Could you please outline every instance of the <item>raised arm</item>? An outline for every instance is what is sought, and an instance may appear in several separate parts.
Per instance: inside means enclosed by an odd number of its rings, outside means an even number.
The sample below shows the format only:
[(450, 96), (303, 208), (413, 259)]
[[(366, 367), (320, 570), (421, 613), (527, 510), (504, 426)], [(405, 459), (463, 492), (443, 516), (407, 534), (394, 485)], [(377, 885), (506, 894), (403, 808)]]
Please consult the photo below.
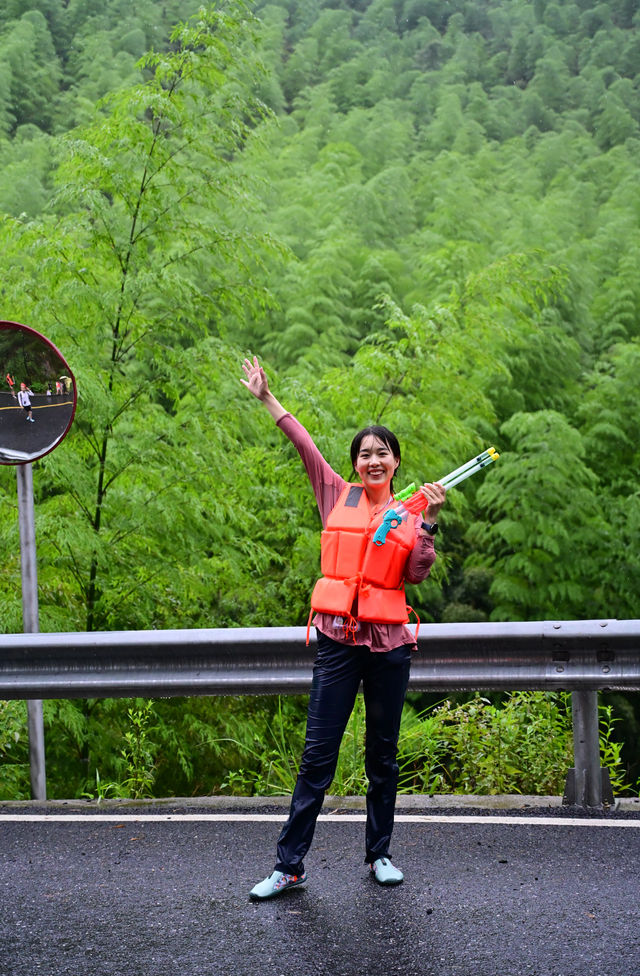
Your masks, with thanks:
[(246, 378), (240, 380), (247, 388), (265, 407), (271, 415), (276, 423), (288, 412), (270, 391), (267, 378), (263, 369), (260, 365), (255, 355), (252, 362), (246, 357), (242, 365)]
[(346, 482), (340, 475), (335, 472), (316, 446), (311, 436), (297, 419), (290, 414), (270, 392), (265, 374), (255, 355), (252, 362), (248, 359), (244, 359), (243, 368), (246, 378), (241, 381), (249, 390), (267, 409), (282, 432), (286, 435), (298, 452), (304, 465), (316, 498), (323, 526), (329, 514), (333, 508)]

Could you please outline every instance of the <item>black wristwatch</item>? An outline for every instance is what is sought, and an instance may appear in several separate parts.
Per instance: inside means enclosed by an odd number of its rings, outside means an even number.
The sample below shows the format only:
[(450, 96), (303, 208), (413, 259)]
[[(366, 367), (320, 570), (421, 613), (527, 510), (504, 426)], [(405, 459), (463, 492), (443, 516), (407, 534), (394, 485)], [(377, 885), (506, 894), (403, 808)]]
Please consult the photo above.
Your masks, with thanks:
[(438, 531), (438, 523), (436, 522), (432, 523), (428, 523), (422, 520), (420, 527), (431, 535), (435, 535)]

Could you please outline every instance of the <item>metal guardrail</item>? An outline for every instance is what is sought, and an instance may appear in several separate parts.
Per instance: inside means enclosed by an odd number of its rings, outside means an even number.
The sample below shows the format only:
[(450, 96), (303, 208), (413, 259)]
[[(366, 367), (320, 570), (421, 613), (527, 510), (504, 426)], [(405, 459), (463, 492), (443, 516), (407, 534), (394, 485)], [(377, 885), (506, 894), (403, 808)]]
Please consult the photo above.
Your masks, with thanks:
[[(299, 627), (20, 634), (0, 635), (0, 698), (12, 699), (279, 694), (305, 693), (309, 690), (315, 647), (315, 633), (312, 628), (310, 646), (305, 645), (306, 629)], [(422, 625), (409, 681), (413, 690), (535, 689), (598, 690), (640, 690), (640, 620), (586, 620), (553, 622), (441, 624)]]
[[(315, 631), (307, 648), (305, 643), (306, 629), (301, 627), (25, 634), (0, 635), (0, 699), (17, 699), (278, 694), (306, 693), (309, 689), (315, 649)], [(511, 623), (423, 624), (411, 668), (410, 689), (430, 691), (477, 690), (566, 690), (572, 692), (575, 764), (567, 779), (565, 801), (596, 808), (610, 797), (606, 773), (599, 765), (597, 690), (640, 691), (640, 620), (586, 620)]]

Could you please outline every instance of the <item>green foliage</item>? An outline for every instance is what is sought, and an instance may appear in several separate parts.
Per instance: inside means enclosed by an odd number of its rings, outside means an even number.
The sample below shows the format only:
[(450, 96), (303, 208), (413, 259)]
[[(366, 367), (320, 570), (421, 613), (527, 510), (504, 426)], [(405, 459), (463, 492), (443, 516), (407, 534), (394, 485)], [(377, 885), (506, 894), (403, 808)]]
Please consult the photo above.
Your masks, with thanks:
[(50, 193), (51, 165), (50, 157), (52, 140), (33, 125), (24, 125), (18, 129), (11, 143), (0, 144), (3, 161), (3, 166), (0, 175), (0, 199), (4, 211), (15, 217), (22, 215), (33, 217), (40, 213), (45, 206)]
[(29, 795), (30, 787), (29, 759), (27, 725), (27, 710), (24, 702), (8, 701), (0, 701), (0, 797), (12, 800), (26, 799)]
[[(601, 761), (601, 765), (609, 770), (612, 789), (615, 795), (619, 795), (630, 788), (622, 756), (624, 745), (615, 735), (615, 726), (621, 722), (619, 718), (614, 716), (612, 704), (599, 704), (599, 724), (600, 732), (599, 737)], [(636, 790), (640, 785), (640, 779), (636, 784)]]
[(47, 118), (51, 105), (55, 100), (61, 80), (62, 71), (45, 18), (39, 10), (26, 11), (19, 20), (9, 22), (0, 35), (0, 59), (4, 66), (4, 84), (0, 89), (5, 107), (5, 119), (14, 125), (33, 124), (48, 130)]
[(515, 414), (501, 429), (509, 449), (503, 454), (492, 479), (485, 479), (478, 492), (478, 499), (484, 510), (486, 521), (477, 523), (468, 530), (477, 553), (482, 552), (494, 575), (490, 593), (494, 602), (493, 619), (503, 620), (588, 617), (592, 601), (591, 590), (594, 580), (592, 541), (599, 513), (595, 497), (596, 478), (584, 461), (585, 450), (579, 432), (570, 427), (563, 416), (551, 410), (528, 414)]
[[(49, 798), (86, 797), (93, 799), (207, 794), (280, 795), (292, 792), (304, 741), (306, 698), (290, 696), (249, 699), (211, 699), (106, 700), (90, 702), (45, 702)], [(496, 704), (477, 695), (465, 702), (446, 700), (419, 712), (410, 704), (405, 705), (398, 748), (399, 790), (404, 793), (510, 793), (556, 795), (562, 791), (567, 770), (572, 764), (572, 739), (569, 695), (517, 691)], [(0, 798), (25, 800), (30, 795), (25, 703), (0, 703), (3, 733), (0, 746)], [(359, 695), (343, 740), (332, 791), (336, 795), (363, 795), (368, 787), (364, 767), (364, 704)], [(601, 763), (609, 769), (616, 796), (631, 789), (611, 703), (600, 706)]]
[[(253, 301), (264, 291), (237, 277), (250, 243), (252, 262), (256, 262), (260, 243), (229, 209), (239, 199), (248, 204), (248, 185), (230, 172), (230, 157), (239, 150), (264, 109), (249, 92), (253, 67), (237, 47), (249, 39), (250, 25), (240, 5), (226, 11), (202, 10), (197, 19), (174, 30), (171, 53), (147, 55), (142, 64), (148, 78), (143, 84), (112, 95), (91, 127), (66, 139), (57, 175), (59, 220), (5, 222), (4, 235), (9, 266), (4, 298), (21, 312), (14, 317), (38, 320), (53, 339), (72, 323), (82, 323), (77, 349), (69, 351), (80, 392), (80, 403), (69, 454), (63, 466), (56, 458), (46, 463), (52, 482), (65, 484), (64, 495), (44, 485), (40, 538), (48, 548), (56, 577), (68, 582), (53, 602), (68, 602), (73, 626), (84, 629), (143, 626), (156, 602), (153, 583), (182, 538), (192, 535), (206, 517), (201, 494), (195, 512), (183, 507), (186, 494), (207, 478), (217, 452), (201, 458), (185, 441), (203, 434), (188, 412), (210, 382), (219, 394), (225, 383), (222, 360), (228, 349), (210, 351), (198, 322), (212, 322)], [(200, 364), (193, 382), (176, 384), (177, 376), (191, 377), (195, 363), (214, 360), (218, 371), (205, 375)], [(220, 453), (227, 435), (215, 440)]]
[(139, 799), (151, 796), (155, 779), (158, 745), (153, 739), (153, 734), (158, 728), (151, 723), (156, 719), (152, 700), (136, 699), (126, 713), (128, 729), (124, 733), (124, 744), (120, 751), (123, 778), (116, 783), (105, 783), (97, 767), (95, 771), (95, 792), (87, 791), (82, 794), (90, 798), (121, 797)]
[[(251, 745), (238, 739), (231, 739), (230, 743), (240, 750), (242, 766), (238, 769), (229, 769), (219, 787), (220, 792), (235, 795), (280, 795), (292, 792), (297, 776), (297, 768), (304, 740), (304, 727), (298, 702), (289, 703), (286, 699), (277, 698), (277, 708), (263, 728), (254, 728)], [(247, 739), (246, 730), (243, 737)]]
[(572, 741), (570, 716), (564, 698), (537, 692), (531, 693), (518, 692), (508, 695), (503, 707), (494, 706), (486, 699), (477, 697), (462, 705), (452, 707), (447, 701), (442, 708), (442, 722), (448, 733), (449, 760), (446, 774), (453, 782), (455, 792), (485, 794), (519, 793), (556, 795), (562, 792), (566, 771), (572, 763)]
[(138, 700), (134, 708), (129, 709), (127, 713), (130, 723), (130, 728), (125, 734), (125, 746), (122, 752), (127, 768), (127, 776), (122, 785), (127, 795), (135, 799), (150, 795), (155, 778), (156, 750), (151, 738), (154, 729), (151, 723), (153, 716), (153, 705), (152, 701)]
[[(318, 518), (296, 455), (237, 384), (238, 360), (250, 350), (261, 354), (281, 401), (299, 415), (336, 469), (348, 476), (347, 449), (355, 428), (378, 418), (396, 430), (403, 446), (402, 479), (436, 478), (492, 442), (503, 455), (498, 465), (449, 494), (434, 576), (409, 597), (424, 621), (638, 615), (640, 502), (637, 490), (637, 388), (640, 303), (638, 276), (639, 47), (634, 3), (588, 4), (373, 0), (339, 8), (306, 3), (209, 4), (148, 0), (6, 0), (0, 11), (0, 185), (3, 315), (45, 331), (69, 359), (78, 383), (79, 403), (73, 430), (62, 446), (35, 467), (41, 626), (49, 630), (303, 623), (318, 564)], [(66, 704), (46, 707), (63, 740), (48, 750), (53, 770), (67, 770), (74, 790), (104, 789), (126, 778), (120, 726), (130, 728), (124, 704)], [(1, 468), (0, 540), (5, 554), (0, 590), (3, 630), (19, 630), (19, 571), (14, 472)], [(253, 743), (215, 726), (192, 704), (193, 729), (174, 723), (182, 736)], [(88, 769), (102, 748), (92, 719), (100, 714), (114, 758)], [(25, 790), (23, 738), (13, 748), (15, 791)], [(154, 755), (155, 788), (172, 789), (160, 751)], [(188, 788), (190, 745), (178, 763), (181, 788)]]

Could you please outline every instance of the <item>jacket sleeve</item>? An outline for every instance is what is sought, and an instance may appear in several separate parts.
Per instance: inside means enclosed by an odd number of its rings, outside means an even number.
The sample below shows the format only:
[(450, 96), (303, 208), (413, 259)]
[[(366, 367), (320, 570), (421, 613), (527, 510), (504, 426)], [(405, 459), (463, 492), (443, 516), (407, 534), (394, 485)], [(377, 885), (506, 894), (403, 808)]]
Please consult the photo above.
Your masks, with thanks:
[(433, 537), (419, 534), (416, 540), (416, 543), (410, 554), (405, 567), (405, 579), (407, 583), (414, 584), (420, 583), (429, 576), (431, 568), (436, 559), (436, 554)]
[(344, 479), (334, 471), (318, 449), (310, 435), (299, 421), (291, 413), (287, 413), (276, 423), (292, 443), (301, 457), (315, 495), (323, 526), (324, 528), (328, 516), (335, 505), (346, 483)]

